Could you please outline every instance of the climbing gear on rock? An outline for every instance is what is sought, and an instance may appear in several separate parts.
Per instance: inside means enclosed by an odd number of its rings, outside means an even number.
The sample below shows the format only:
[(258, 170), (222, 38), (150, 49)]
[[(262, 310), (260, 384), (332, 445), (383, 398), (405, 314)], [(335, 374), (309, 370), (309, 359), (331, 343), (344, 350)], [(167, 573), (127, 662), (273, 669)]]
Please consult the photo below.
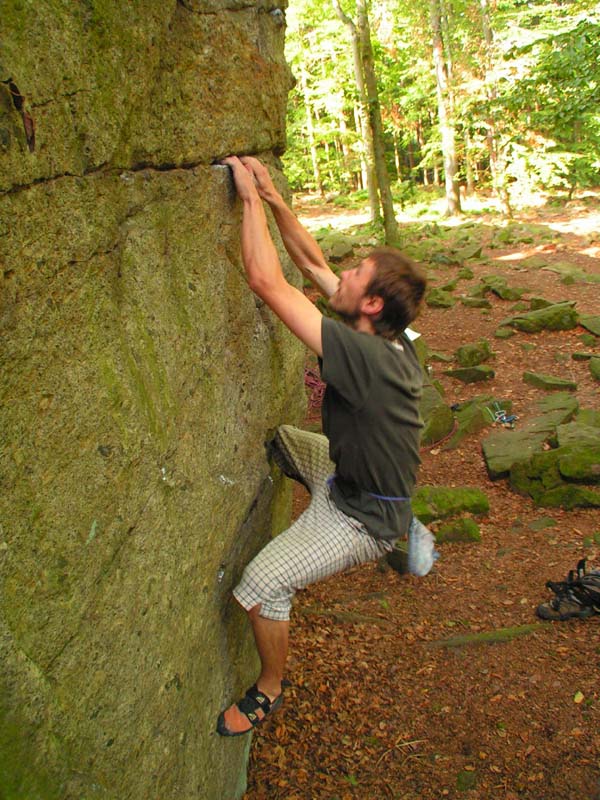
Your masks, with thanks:
[(541, 619), (562, 621), (572, 618), (586, 618), (596, 613), (600, 613), (600, 571), (586, 572), (586, 559), (581, 559), (578, 563), (576, 569), (570, 571), (565, 581), (557, 582), (548, 581), (545, 586), (552, 590), (556, 596), (551, 600), (538, 606), (536, 613)]

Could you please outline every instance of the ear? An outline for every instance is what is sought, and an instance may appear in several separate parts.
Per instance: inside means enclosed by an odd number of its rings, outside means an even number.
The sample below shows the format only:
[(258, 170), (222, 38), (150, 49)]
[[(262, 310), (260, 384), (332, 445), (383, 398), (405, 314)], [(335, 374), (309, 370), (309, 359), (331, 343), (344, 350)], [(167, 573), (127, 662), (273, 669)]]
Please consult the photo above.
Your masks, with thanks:
[(384, 305), (384, 301), (382, 297), (378, 295), (366, 295), (361, 302), (361, 312), (370, 317), (376, 317), (382, 312)]

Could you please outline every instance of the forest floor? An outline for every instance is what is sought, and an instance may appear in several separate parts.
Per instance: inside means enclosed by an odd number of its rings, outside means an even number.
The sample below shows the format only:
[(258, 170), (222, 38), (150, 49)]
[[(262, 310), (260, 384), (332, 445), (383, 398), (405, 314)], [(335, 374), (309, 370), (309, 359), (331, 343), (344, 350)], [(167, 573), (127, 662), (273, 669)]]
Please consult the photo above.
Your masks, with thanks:
[[(491, 511), (481, 524), (482, 542), (439, 544), (440, 559), (428, 577), (418, 578), (369, 564), (300, 591), (294, 604), (286, 697), (283, 708), (254, 735), (246, 800), (437, 800), (444, 798), (483, 800), (600, 800), (600, 616), (564, 622), (540, 622), (534, 613), (538, 604), (550, 598), (545, 581), (562, 579), (582, 556), (600, 565), (600, 509), (542, 509), (511, 491), (505, 480), (489, 481), (479, 445), (489, 428), (450, 451), (436, 445), (423, 450), (419, 484), (480, 487), (489, 496)], [(495, 377), (490, 385), (463, 385), (443, 374), (448, 365), (434, 364), (434, 376), (444, 385), (447, 403), (459, 403), (484, 392), (512, 401), (517, 427), (544, 392), (523, 383), (522, 374), (527, 369), (577, 380), (579, 407), (600, 409), (600, 392), (586, 362), (570, 359), (574, 350), (600, 351), (600, 338), (592, 348), (581, 343), (582, 330), (519, 334), (503, 341), (492, 334), (514, 304), (489, 295), (493, 307), (486, 312), (457, 303), (452, 309), (425, 308), (414, 327), (422, 333), (430, 350), (452, 354), (458, 346), (485, 338), (493, 345)], [(488, 248), (500, 219), (494, 215), (479, 215), (469, 234), (485, 246), (481, 258), (468, 261), (475, 277), (460, 287), (465, 292), (485, 274), (500, 273), (532, 295), (556, 301), (574, 299), (580, 314), (600, 314), (600, 283), (562, 283), (560, 272), (519, 268), (519, 262), (531, 255), (543, 255), (549, 264), (566, 262), (600, 276), (600, 198), (589, 194), (558, 207), (547, 205), (520, 212), (515, 218), (550, 234), (497, 249)], [(347, 209), (304, 204), (296, 208), (305, 224), (355, 224)], [(513, 637), (492, 643), (466, 636), (514, 627)], [(304, 490), (297, 489), (294, 513), (300, 513), (307, 500)], [(459, 267), (446, 266), (439, 279), (449, 280)], [(314, 426), (319, 411), (311, 405), (306, 423)]]

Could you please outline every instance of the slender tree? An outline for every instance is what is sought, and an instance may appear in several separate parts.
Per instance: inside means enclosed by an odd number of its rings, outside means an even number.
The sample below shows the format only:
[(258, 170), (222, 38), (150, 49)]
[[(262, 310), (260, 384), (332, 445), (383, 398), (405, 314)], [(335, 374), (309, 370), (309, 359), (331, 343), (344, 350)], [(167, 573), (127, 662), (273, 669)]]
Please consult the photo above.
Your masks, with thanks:
[(353, 20), (344, 13), (338, 0), (332, 0), (334, 11), (347, 28), (350, 35), (354, 68), (354, 73), (358, 97), (357, 109), (364, 138), (364, 153), (365, 167), (364, 174), (366, 178), (372, 222), (378, 222), (381, 218), (381, 208), (377, 183), (377, 176), (375, 168), (375, 155), (373, 134), (369, 119), (368, 106), (368, 97), (362, 60), (360, 34), (357, 26)]
[(458, 172), (452, 102), (448, 78), (448, 66), (442, 33), (442, 11), (441, 0), (431, 0), (430, 9), (430, 16), (433, 39), (433, 58), (436, 76), (436, 84), (438, 107), (438, 115), (444, 165), (447, 213), (450, 217), (461, 213), (461, 207), (458, 180)]
[(369, 125), (372, 133), (374, 158), (376, 175), (384, 221), (385, 240), (389, 245), (399, 241), (399, 232), (394, 210), (388, 170), (385, 157), (384, 136), (383, 125), (375, 72), (373, 52), (368, 14), (368, 0), (357, 0), (357, 27), (359, 35), (361, 61), (364, 74), (364, 79), (367, 96)]

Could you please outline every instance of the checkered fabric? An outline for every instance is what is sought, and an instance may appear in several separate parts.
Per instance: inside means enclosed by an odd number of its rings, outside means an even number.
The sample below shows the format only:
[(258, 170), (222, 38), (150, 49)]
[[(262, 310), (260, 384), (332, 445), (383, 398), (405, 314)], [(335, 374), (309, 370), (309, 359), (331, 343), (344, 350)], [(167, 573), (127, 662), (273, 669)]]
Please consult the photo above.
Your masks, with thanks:
[(336, 470), (328, 455), (328, 442), (325, 436), (300, 430), (291, 426), (280, 426), (271, 445), (270, 454), (286, 475), (302, 482), (312, 494), (309, 507), (287, 530), (276, 537), (260, 552), (246, 568), (239, 584), (234, 590), (234, 596), (247, 611), (260, 604), (262, 617), (280, 621), (289, 619), (292, 599), (297, 589), (356, 565), (379, 558), (392, 549), (394, 542), (377, 540), (370, 535), (363, 524), (341, 512), (330, 498), (326, 480)]

